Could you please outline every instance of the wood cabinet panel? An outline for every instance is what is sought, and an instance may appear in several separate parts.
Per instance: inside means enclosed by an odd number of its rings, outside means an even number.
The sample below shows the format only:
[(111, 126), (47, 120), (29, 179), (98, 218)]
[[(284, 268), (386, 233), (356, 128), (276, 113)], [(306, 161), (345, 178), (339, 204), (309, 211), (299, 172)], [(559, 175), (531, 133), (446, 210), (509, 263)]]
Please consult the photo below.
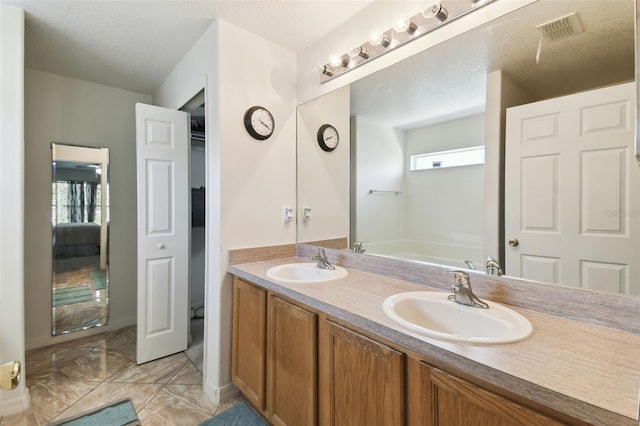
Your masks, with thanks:
[(320, 331), (320, 425), (369, 425), (390, 426), (404, 424), (404, 355), (398, 351), (330, 321), (326, 320), (321, 322)]
[(232, 381), (249, 401), (255, 407), (264, 412), (266, 408), (265, 390), (266, 364), (266, 324), (267, 292), (256, 287), (236, 277), (233, 283), (232, 345), (231, 372)]
[(268, 301), (267, 380), (267, 409), (271, 422), (275, 425), (316, 425), (317, 419), (317, 315), (271, 294)]
[(431, 413), (431, 425), (436, 426), (480, 425), (503, 426), (517, 426), (521, 425), (542, 426), (549, 426), (562, 424), (515, 402), (484, 389), (474, 384), (423, 364), (423, 368), (431, 370), (425, 372), (428, 376), (430, 381)]

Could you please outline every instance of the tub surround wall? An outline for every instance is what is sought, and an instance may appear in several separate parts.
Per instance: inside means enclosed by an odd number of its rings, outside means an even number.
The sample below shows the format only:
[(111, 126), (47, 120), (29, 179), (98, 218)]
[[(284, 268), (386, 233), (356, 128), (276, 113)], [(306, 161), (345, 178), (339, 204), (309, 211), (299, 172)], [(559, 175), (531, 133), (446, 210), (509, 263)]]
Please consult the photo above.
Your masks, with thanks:
[(433, 263), (450, 267), (469, 269), (465, 262), (467, 260), (471, 261), (481, 270), (484, 264), (483, 257), (483, 251), (482, 247), (462, 245), (463, 244), (445, 244), (426, 241), (398, 240), (394, 241), (367, 241), (364, 245), (367, 254), (379, 255), (408, 260), (414, 260)]
[(351, 273), (346, 279), (315, 285), (277, 284), (266, 278), (266, 269), (279, 264), (307, 261), (316, 249), (312, 246), (298, 245), (297, 257), (230, 266), (230, 272), (259, 286), (326, 313), (402, 348), (411, 356), (424, 357), (434, 366), (455, 371), (509, 391), (557, 411), (594, 424), (638, 424), (638, 385), (640, 381), (640, 367), (637, 361), (640, 356), (640, 322), (636, 314), (640, 307), (640, 300), (616, 295), (605, 295), (505, 278), (488, 277), (477, 274), (471, 276), (475, 291), (480, 297), (510, 305), (529, 319), (534, 327), (534, 335), (525, 341), (504, 345), (470, 345), (428, 339), (424, 341), (410, 337), (382, 313), (381, 304), (385, 298), (398, 292), (433, 289), (447, 291), (452, 281), (450, 275), (441, 268), (410, 262), (361, 255), (342, 250), (326, 249), (330, 262), (349, 268)]

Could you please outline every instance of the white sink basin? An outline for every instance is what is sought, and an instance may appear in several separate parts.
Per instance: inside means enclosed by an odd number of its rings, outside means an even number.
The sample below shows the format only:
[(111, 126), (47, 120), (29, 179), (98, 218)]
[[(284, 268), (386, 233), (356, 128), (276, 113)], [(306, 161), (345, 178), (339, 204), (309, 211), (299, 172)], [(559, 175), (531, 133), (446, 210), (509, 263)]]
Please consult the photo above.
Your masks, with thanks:
[(328, 281), (346, 277), (349, 273), (346, 269), (336, 265), (334, 270), (328, 270), (319, 268), (316, 263), (292, 263), (290, 264), (285, 264), (273, 267), (267, 270), (266, 275), (271, 279), (291, 283), (310, 283)]
[(408, 333), (418, 338), (427, 337), (448, 340), (479, 343), (505, 343), (518, 341), (527, 338), (532, 332), (531, 323), (524, 317), (518, 313), (502, 305), (488, 301), (489, 309), (483, 309), (464, 305), (448, 300), (448, 293), (427, 291), (401, 293), (388, 297), (383, 303), (383, 310), (388, 317), (398, 324), (407, 329)]

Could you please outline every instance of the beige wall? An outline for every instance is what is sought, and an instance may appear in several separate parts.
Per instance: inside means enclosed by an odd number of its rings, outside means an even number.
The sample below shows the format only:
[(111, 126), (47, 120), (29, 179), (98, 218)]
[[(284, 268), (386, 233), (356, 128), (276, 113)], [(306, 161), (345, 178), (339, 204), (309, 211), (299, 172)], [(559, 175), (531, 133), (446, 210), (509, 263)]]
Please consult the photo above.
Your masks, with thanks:
[[(26, 348), (37, 347), (79, 337), (84, 334), (116, 328), (136, 323), (136, 269), (135, 262), (136, 228), (135, 118), (134, 107), (136, 102), (151, 103), (151, 96), (25, 68), (25, 223), (25, 238)], [(108, 326), (51, 338), (51, 217), (50, 201), (51, 161), (51, 141), (78, 145), (108, 147), (110, 151), (111, 238), (110, 245), (110, 313)]]
[[(296, 57), (295, 53), (219, 19), (206, 32), (175, 68), (154, 95), (155, 105), (177, 109), (205, 87), (207, 141), (206, 220), (207, 245), (206, 250), (204, 383), (206, 392), (215, 402), (224, 397), (225, 391), (233, 392), (230, 381), (231, 277), (226, 273), (228, 249), (295, 243), (296, 236), (295, 224), (283, 222), (284, 207), (295, 207), (296, 91)], [(252, 105), (262, 105), (270, 110), (275, 120), (275, 133), (268, 139), (262, 142), (251, 138), (243, 127), (243, 114)]]
[[(296, 231), (294, 223), (283, 223), (284, 207), (295, 207), (296, 170), (295, 165), (296, 139), (296, 58), (295, 53), (221, 20), (219, 26), (219, 58), (217, 86), (219, 123), (214, 128), (219, 128), (220, 242), (219, 273), (209, 278), (215, 279), (213, 309), (219, 314), (209, 320), (220, 323), (218, 339), (207, 346), (220, 348), (219, 378), (221, 384), (230, 382), (231, 300), (231, 277), (226, 272), (228, 249), (295, 243)], [(253, 105), (262, 105), (271, 111), (275, 120), (275, 131), (272, 137), (261, 142), (250, 137), (244, 128), (242, 118), (246, 110)], [(213, 300), (208, 294), (207, 303)]]
[[(24, 192), (23, 166), (24, 152), (23, 115), (24, 97), (23, 93), (24, 33), (24, 14), (22, 10), (13, 7), (0, 4), (0, 364), (16, 360), (24, 363), (25, 342), (24, 337), (24, 268), (23, 264)], [(8, 391), (0, 390), (0, 416), (13, 414), (27, 408), (29, 403), (29, 395), (23, 379), (16, 390)]]
[[(298, 242), (307, 242), (328, 239), (349, 237), (349, 172), (350, 150), (350, 87), (345, 87), (299, 106), (297, 112), (297, 167), (302, 173), (298, 173)], [(339, 144), (333, 152), (325, 152), (319, 146), (317, 140), (317, 131), (324, 123), (333, 125), (339, 133)], [(311, 220), (307, 222), (301, 221), (303, 207), (311, 208)]]

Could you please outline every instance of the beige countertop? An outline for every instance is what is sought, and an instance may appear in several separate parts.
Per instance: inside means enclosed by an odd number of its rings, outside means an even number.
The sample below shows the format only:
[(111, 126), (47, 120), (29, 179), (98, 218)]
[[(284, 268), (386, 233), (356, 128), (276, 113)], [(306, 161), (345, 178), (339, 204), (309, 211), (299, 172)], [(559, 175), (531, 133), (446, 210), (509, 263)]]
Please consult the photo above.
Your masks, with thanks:
[(343, 320), (409, 350), (423, 355), (438, 365), (449, 366), (561, 412), (594, 424), (639, 424), (640, 398), (640, 335), (510, 306), (529, 320), (533, 326), (533, 334), (522, 342), (490, 345), (451, 342), (434, 339), (412, 337), (383, 313), (382, 304), (387, 297), (400, 292), (432, 290), (441, 291), (418, 284), (352, 269), (346, 278), (327, 282), (295, 284), (269, 280), (265, 272), (272, 266), (295, 262), (308, 262), (308, 259), (287, 258), (230, 266), (229, 272), (318, 310)]

